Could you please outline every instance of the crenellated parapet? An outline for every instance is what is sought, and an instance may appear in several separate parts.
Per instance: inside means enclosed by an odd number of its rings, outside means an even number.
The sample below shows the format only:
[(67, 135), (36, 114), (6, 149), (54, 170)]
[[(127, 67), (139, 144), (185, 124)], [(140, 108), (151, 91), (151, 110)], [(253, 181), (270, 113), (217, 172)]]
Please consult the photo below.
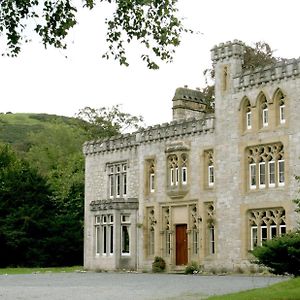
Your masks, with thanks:
[(250, 88), (255, 87), (266, 84), (272, 82), (281, 82), (279, 81), (292, 78), (299, 77), (300, 73), (300, 58), (294, 59), (281, 61), (275, 64), (267, 66), (263, 68), (257, 68), (253, 70), (248, 70), (239, 75), (234, 78), (234, 88), (238, 90)]
[(236, 40), (232, 41), (234, 42), (228, 42), (217, 45), (212, 49), (211, 50), (211, 58), (214, 63), (233, 57), (238, 57), (243, 58), (245, 49), (245, 45), (242, 41)]
[(160, 141), (170, 140), (170, 139), (192, 135), (206, 134), (214, 131), (214, 115), (209, 115), (200, 119), (192, 118), (184, 120), (173, 121), (169, 123), (164, 123), (159, 125), (151, 126), (133, 133), (117, 136), (107, 139), (86, 142), (83, 147), (83, 151), (85, 155), (95, 154), (97, 153), (115, 151), (135, 148), (142, 144)]

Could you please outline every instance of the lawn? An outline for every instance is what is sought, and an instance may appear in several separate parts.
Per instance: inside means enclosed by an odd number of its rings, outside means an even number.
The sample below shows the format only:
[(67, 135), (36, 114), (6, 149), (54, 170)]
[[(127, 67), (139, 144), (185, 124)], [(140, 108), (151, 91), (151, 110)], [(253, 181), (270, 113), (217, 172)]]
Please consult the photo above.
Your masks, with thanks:
[(263, 299), (270, 300), (300, 300), (300, 277), (292, 279), (272, 285), (266, 288), (255, 289), (247, 291), (219, 296), (215, 296), (207, 298), (207, 300), (259, 300)]
[(62, 267), (42, 268), (4, 268), (0, 269), (0, 275), (22, 274), (44, 273), (53, 273), (70, 272), (83, 271), (83, 267), (81, 266), (74, 266), (72, 267)]

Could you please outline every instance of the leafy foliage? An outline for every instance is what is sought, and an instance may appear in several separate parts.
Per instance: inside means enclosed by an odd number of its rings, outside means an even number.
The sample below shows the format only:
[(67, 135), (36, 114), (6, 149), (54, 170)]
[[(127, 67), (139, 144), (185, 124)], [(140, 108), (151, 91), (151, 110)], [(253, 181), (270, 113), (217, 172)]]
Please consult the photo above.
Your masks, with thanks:
[(45, 240), (49, 233), (49, 229), (52, 225), (49, 216), (53, 210), (53, 205), (50, 199), (51, 191), (45, 180), (38, 174), (36, 170), (30, 167), (28, 163), (21, 159), (18, 159), (16, 155), (9, 146), (0, 146), (0, 242), (2, 254), (0, 258), (0, 266), (14, 265), (19, 266), (25, 265), (29, 266), (36, 265), (42, 265), (48, 261), (46, 256), (50, 256)]
[(289, 233), (281, 237), (266, 241), (262, 246), (256, 248), (252, 251), (253, 255), (259, 260), (255, 263), (261, 264), (268, 267), (272, 273), (277, 274), (289, 274), (293, 275), (298, 276), (300, 275), (300, 232), (294, 232), (293, 233)]
[(113, 136), (130, 129), (138, 129), (142, 125), (143, 119), (141, 116), (133, 116), (130, 114), (120, 111), (120, 107), (121, 106), (117, 105), (110, 108), (104, 107), (97, 109), (86, 107), (81, 109), (77, 115), (78, 119), (82, 120), (80, 125), (88, 135), (90, 139), (104, 138)]
[[(119, 61), (121, 65), (128, 65), (126, 54), (125, 45), (134, 40), (138, 41), (145, 46), (146, 52), (141, 57), (146, 62), (148, 67), (156, 70), (158, 66), (150, 56), (150, 54), (167, 62), (171, 61), (176, 48), (180, 43), (181, 34), (188, 31), (177, 16), (178, 9), (176, 8), (177, 0), (167, 0), (163, 1), (155, 0), (99, 0), (100, 3), (105, 2), (115, 6), (115, 11), (111, 19), (106, 19), (108, 50), (103, 56), (107, 58), (111, 57)], [(45, 47), (52, 46), (62, 49), (67, 47), (65, 39), (71, 29), (76, 25), (77, 9), (75, 0), (48, 0), (44, 1), (38, 0), (4, 0), (0, 2), (0, 33), (5, 34), (8, 48), (8, 55), (17, 56), (21, 50), (22, 42), (28, 42), (25, 30), (27, 26), (34, 27), (35, 32), (39, 35)], [(83, 6), (93, 10), (96, 4), (96, 0), (83, 0)]]
[(156, 273), (164, 272), (166, 267), (166, 264), (163, 258), (158, 256), (157, 255), (154, 259), (154, 262), (152, 264), (152, 270), (155, 274)]

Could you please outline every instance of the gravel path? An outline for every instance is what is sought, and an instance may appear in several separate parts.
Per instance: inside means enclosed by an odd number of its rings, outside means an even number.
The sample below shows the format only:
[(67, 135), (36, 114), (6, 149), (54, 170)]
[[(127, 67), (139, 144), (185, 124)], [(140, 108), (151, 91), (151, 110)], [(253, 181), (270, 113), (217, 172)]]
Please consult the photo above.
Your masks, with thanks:
[(96, 300), (100, 299), (103, 300), (110, 299), (135, 300), (182, 299), (203, 299), (209, 295), (218, 294), (223, 294), (243, 290), (267, 286), (285, 279), (280, 277), (234, 276), (201, 276), (169, 274), (146, 274), (124, 273), (96, 273), (88, 272), (86, 273), (56, 273), (17, 275), (0, 275), (0, 299), (11, 300), (25, 299), (62, 300), (72, 299), (73, 300), (87, 300), (91, 299)]

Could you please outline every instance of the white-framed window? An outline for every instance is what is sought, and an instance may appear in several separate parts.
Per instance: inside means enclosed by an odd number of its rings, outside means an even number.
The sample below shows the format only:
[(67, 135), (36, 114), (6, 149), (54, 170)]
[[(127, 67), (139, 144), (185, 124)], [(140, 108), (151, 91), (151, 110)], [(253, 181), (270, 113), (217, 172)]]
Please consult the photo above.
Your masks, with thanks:
[(185, 185), (187, 184), (187, 166), (186, 168), (185, 166), (181, 168), (182, 174), (181, 173), (182, 184)]
[(285, 124), (286, 121), (285, 116), (285, 104), (281, 104), (279, 107), (279, 114), (280, 124)]
[(268, 164), (268, 186), (271, 187), (275, 187), (275, 161), (269, 161)]
[(268, 109), (267, 107), (263, 109), (262, 112), (262, 121), (263, 127), (267, 127), (268, 125)]
[(286, 234), (286, 225), (280, 225), (279, 228), (279, 235), (281, 236), (285, 234)]
[(150, 173), (149, 183), (150, 185), (150, 191), (151, 193), (155, 192), (155, 173)]
[(214, 167), (213, 165), (209, 165), (208, 168), (208, 186), (210, 187), (214, 186)]
[(250, 185), (250, 189), (256, 189), (256, 165), (257, 164), (253, 163), (249, 165), (249, 175)]
[(256, 247), (258, 246), (258, 227), (256, 226), (252, 226), (251, 229), (251, 248), (249, 249), (253, 250)]
[(151, 227), (151, 228), (149, 232), (149, 254), (150, 256), (154, 255), (155, 249), (155, 234), (154, 227)]
[(275, 225), (270, 225), (270, 239), (272, 239), (276, 237), (277, 235), (277, 226)]
[(278, 185), (280, 186), (284, 186), (285, 184), (284, 168), (284, 160), (282, 159), (280, 160), (278, 160)]
[(267, 242), (268, 236), (268, 227), (266, 226), (262, 226), (260, 227), (261, 229), (261, 244), (263, 244), (266, 240)]
[(259, 165), (259, 188), (265, 188), (266, 184), (265, 185), (266, 177), (266, 173), (265, 162), (260, 162)]
[(175, 185), (177, 186), (179, 182), (179, 169), (177, 166), (175, 169)]
[(247, 129), (251, 129), (252, 127), (252, 115), (251, 111), (248, 111), (246, 114), (246, 127)]
[(106, 215), (101, 215), (95, 216), (95, 252), (97, 256), (101, 254), (102, 255), (113, 255), (114, 251), (114, 216), (111, 214), (108, 215), (104, 214)]
[(128, 215), (121, 215), (121, 254), (124, 255), (130, 255), (130, 216)]
[(209, 229), (209, 253), (211, 254), (215, 254), (215, 226), (212, 224)]
[(175, 175), (174, 177), (175, 173), (174, 175), (175, 171), (174, 168), (171, 168), (170, 171), (170, 185), (173, 186), (174, 186), (175, 182)]
[(101, 242), (100, 225), (100, 216), (95, 216), (95, 249), (96, 255), (100, 255), (101, 251), (100, 248)]
[(109, 176), (108, 180), (109, 186), (109, 197), (112, 198), (116, 197), (117, 198), (123, 197), (127, 195), (127, 164), (125, 163), (118, 163), (114, 164), (109, 164), (108, 168), (109, 172), (108, 176)]

